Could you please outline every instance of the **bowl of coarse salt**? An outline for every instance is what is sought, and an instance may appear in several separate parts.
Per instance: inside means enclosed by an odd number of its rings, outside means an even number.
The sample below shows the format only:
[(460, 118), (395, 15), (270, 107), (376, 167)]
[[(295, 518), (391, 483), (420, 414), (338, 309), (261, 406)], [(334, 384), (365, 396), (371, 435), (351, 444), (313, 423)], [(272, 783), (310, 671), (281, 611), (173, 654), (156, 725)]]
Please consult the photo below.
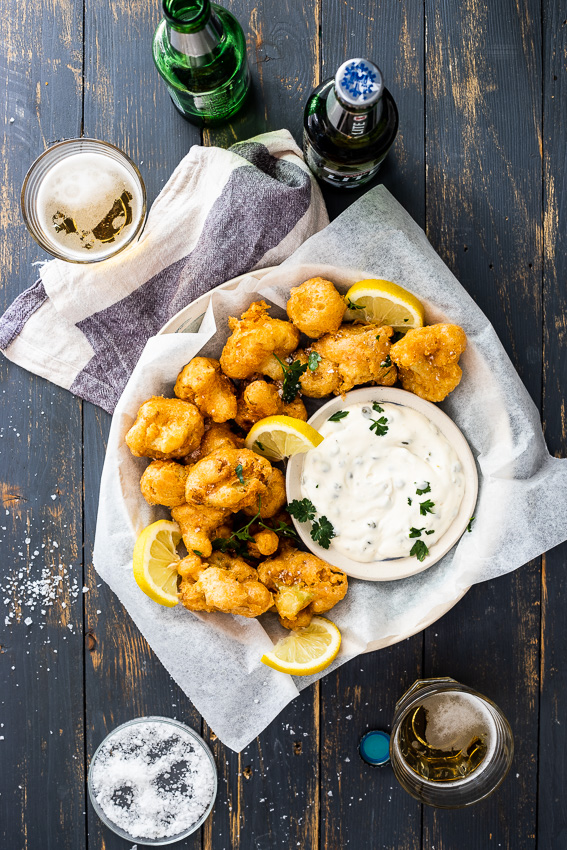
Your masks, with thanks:
[(217, 771), (211, 752), (198, 734), (182, 723), (165, 717), (149, 716), (135, 719), (117, 727), (101, 743), (93, 756), (88, 773), (88, 785), (90, 800), (97, 814), (108, 827), (124, 839), (149, 845), (166, 845), (187, 837), (200, 827), (211, 812), (217, 794)]

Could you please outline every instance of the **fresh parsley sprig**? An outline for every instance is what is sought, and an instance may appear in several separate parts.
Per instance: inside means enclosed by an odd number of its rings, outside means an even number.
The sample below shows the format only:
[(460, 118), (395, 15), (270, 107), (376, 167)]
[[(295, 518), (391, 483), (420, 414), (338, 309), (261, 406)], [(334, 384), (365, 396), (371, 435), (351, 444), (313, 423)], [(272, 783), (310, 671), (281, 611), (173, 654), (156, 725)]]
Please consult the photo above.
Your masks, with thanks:
[(475, 516), (471, 517), (467, 526), (467, 532), (472, 532), (472, 524), (475, 520)]
[(290, 364), (286, 364), (274, 354), (274, 356), (280, 365), (284, 374), (282, 390), (282, 400), (286, 405), (294, 401), (300, 389), (300, 377), (308, 370), (308, 363), (302, 364), (297, 359)]
[(430, 484), (429, 482), (425, 482), (425, 487), (420, 489), (421, 488), (417, 488), (416, 491), (417, 495), (422, 495), (430, 492), (431, 490)]
[(384, 436), (388, 431), (388, 421), (386, 417), (381, 417), (377, 420), (372, 420), (372, 424), (370, 426), (370, 430), (374, 432), (378, 436)]
[(433, 508), (436, 504), (430, 500), (425, 501), (420, 503), (420, 515), (424, 516), (429, 513), (434, 514)]
[(310, 371), (315, 371), (318, 367), (319, 364), (322, 359), (322, 357), (319, 353), (315, 351), (311, 351), (308, 356), (308, 367)]
[(305, 498), (301, 500), (294, 500), (288, 504), (287, 509), (289, 513), (301, 522), (311, 521), (312, 525), (310, 533), (313, 540), (318, 543), (323, 548), (328, 549), (332, 538), (336, 536), (333, 526), (326, 516), (321, 516), (318, 521), (314, 519), (317, 511), (310, 499)]
[(235, 471), (236, 475), (241, 485), (244, 485), (245, 483), (243, 475), (243, 467), (241, 463), (240, 463), (236, 466)]
[[(292, 537), (296, 537), (295, 530), (283, 521), (279, 521), (277, 525), (271, 526), (263, 522), (261, 518), (261, 499), (259, 496), (258, 503), (258, 510), (254, 516), (243, 526), (235, 531), (234, 530), (228, 538), (215, 538), (212, 542), (213, 549), (225, 552), (229, 550), (233, 552), (238, 556), (248, 555), (248, 542), (253, 541), (253, 536), (250, 532), (250, 528), (255, 522), (264, 529), (273, 531), (279, 536)], [(201, 553), (193, 550), (202, 557)]]
[(349, 298), (344, 299), (346, 300), (347, 309), (354, 310), (364, 310), (364, 305), (358, 305), (350, 300)]
[(424, 527), (420, 529), (413, 527), (411, 527), (409, 533), (409, 538), (416, 538), (421, 536), (421, 534), (425, 529)]
[(429, 550), (427, 546), (422, 540), (418, 539), (414, 544), (410, 552), (410, 556), (415, 556), (421, 563), (429, 553)]
[(337, 422), (341, 420), (349, 415), (349, 411), (337, 411), (332, 415), (330, 416), (328, 421), (333, 422)]

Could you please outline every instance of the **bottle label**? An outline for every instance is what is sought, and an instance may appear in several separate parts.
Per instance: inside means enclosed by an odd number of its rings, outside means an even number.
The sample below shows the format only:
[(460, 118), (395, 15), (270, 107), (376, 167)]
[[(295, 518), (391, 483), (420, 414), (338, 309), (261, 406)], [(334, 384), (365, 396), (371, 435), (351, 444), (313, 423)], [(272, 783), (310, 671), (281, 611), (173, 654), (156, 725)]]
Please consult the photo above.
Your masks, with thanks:
[(372, 164), (370, 168), (364, 165), (355, 171), (350, 169), (342, 171), (337, 169), (334, 164), (327, 161), (319, 154), (315, 150), (309, 141), (305, 138), (304, 145), (305, 159), (310, 169), (318, 178), (336, 186), (347, 187), (353, 187), (369, 180), (378, 172), (381, 162), (377, 164)]

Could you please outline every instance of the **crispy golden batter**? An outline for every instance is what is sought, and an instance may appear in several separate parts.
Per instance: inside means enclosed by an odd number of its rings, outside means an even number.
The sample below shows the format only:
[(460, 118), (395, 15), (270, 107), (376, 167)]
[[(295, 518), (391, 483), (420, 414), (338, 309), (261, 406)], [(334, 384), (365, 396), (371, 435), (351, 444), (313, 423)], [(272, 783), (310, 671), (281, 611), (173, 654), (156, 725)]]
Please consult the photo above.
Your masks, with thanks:
[(298, 287), (293, 287), (290, 292), (290, 297), (287, 303), (287, 313), (291, 321), (301, 332), (314, 339), (318, 339), (326, 333), (334, 333), (339, 329), (345, 310), (345, 301), (331, 281), (316, 276), (306, 281)]
[[(312, 398), (322, 398), (332, 394), (338, 394), (341, 381), (341, 377), (337, 366), (333, 362), (322, 357), (314, 371), (308, 368), (300, 377), (301, 392), (306, 396)], [(299, 361), (303, 364), (307, 364), (309, 355), (313, 349), (310, 348), (304, 351), (299, 349), (295, 352), (294, 359)]]
[(238, 412), (235, 418), (236, 424), (244, 430), (248, 431), (257, 422), (266, 417), (276, 415), (285, 415), (307, 421), (307, 412), (303, 403), (299, 397), (289, 404), (284, 404), (281, 395), (281, 383), (271, 383), (261, 380), (256, 380), (245, 386), (238, 400)]
[(235, 417), (237, 408), (235, 388), (231, 382), (221, 371), (219, 361), (211, 358), (195, 357), (188, 363), (178, 375), (174, 390), (175, 396), (193, 402), (204, 416), (209, 416), (215, 423), (222, 423)]
[(259, 616), (273, 606), (273, 597), (266, 587), (258, 581), (257, 571), (240, 558), (226, 555), (216, 551), (208, 560), (209, 566), (201, 572), (196, 582), (192, 582), (190, 578), (183, 578), (180, 584), (179, 597), (183, 605), (190, 610), (230, 613), (252, 618)]
[(199, 446), (186, 460), (186, 462), (194, 463), (206, 456), (221, 449), (228, 448), (242, 448), (244, 445), (244, 440), (233, 432), (227, 423), (212, 423), (207, 426), (202, 440)]
[(141, 491), (146, 501), (152, 505), (162, 505), (168, 507), (175, 507), (185, 503), (185, 485), (188, 472), (188, 467), (174, 461), (163, 461), (157, 460), (151, 462), (142, 475), (140, 482)]
[(181, 578), (189, 578), (193, 581), (196, 581), (203, 570), (207, 568), (208, 563), (198, 556), (194, 551), (190, 550), (187, 556), (179, 561), (177, 570), (178, 574)]
[[(248, 541), (248, 553), (251, 557), (259, 559), (263, 557), (268, 557), (272, 555), (277, 551), (279, 544), (279, 536), (274, 532), (266, 529), (262, 529), (253, 534), (253, 541)], [(253, 525), (252, 530), (255, 529)]]
[(203, 458), (190, 468), (186, 484), (186, 498), (188, 502), (218, 508), (227, 509), (234, 512), (249, 505), (257, 503), (258, 497), (266, 493), (266, 487), (272, 468), (268, 461), (251, 451), (245, 449), (222, 449)]
[(310, 553), (300, 551), (286, 544), (279, 555), (263, 562), (258, 568), (259, 580), (275, 593), (274, 602), (282, 624), (287, 628), (297, 628), (308, 624), (312, 615), (324, 613), (330, 609), (345, 596), (348, 586), (347, 576), (336, 568), (323, 561)]
[(466, 347), (466, 334), (459, 326), (442, 323), (408, 331), (406, 336), (393, 345), (390, 352), (392, 361), (397, 364), (403, 388), (431, 402), (440, 402), (459, 384), (463, 372), (458, 365), (459, 358)]
[(266, 374), (275, 379), (282, 378), (282, 370), (273, 354), (283, 360), (296, 348), (299, 341), (299, 331), (291, 323), (272, 318), (268, 314), (268, 306), (263, 300), (252, 303), (239, 320), (233, 317), (229, 318), (229, 326), (232, 332), (224, 347), (220, 359), (220, 364), (223, 371), (229, 378), (245, 379), (256, 373)]
[(276, 467), (272, 467), (270, 474), (266, 482), (266, 491), (252, 504), (244, 508), (244, 512), (251, 517), (255, 515), (260, 507), (260, 517), (263, 519), (270, 518), (277, 514), (286, 503), (285, 477), (282, 471)]
[[(328, 361), (338, 370), (340, 380), (339, 386), (332, 392), (336, 395), (347, 392), (355, 386), (366, 383), (373, 383), (389, 387), (394, 384), (397, 376), (396, 367), (389, 361), (390, 341), (393, 331), (391, 327), (372, 324), (364, 325), (357, 324), (351, 325), (343, 324), (337, 333), (326, 335), (312, 345), (312, 350), (320, 354), (323, 358), (318, 367), (326, 370)], [(302, 383), (302, 390), (305, 395), (309, 394)]]
[(230, 510), (187, 503), (171, 509), (172, 518), (180, 527), (184, 543), (188, 551), (199, 553), (206, 558), (210, 557), (212, 550), (211, 540), (217, 536), (217, 529), (223, 524), (230, 513)]
[(143, 456), (161, 460), (180, 458), (187, 455), (199, 446), (204, 430), (203, 418), (197, 407), (191, 403), (183, 400), (165, 398), (158, 396), (149, 399), (141, 405), (135, 422), (126, 435), (125, 440), (134, 456)]

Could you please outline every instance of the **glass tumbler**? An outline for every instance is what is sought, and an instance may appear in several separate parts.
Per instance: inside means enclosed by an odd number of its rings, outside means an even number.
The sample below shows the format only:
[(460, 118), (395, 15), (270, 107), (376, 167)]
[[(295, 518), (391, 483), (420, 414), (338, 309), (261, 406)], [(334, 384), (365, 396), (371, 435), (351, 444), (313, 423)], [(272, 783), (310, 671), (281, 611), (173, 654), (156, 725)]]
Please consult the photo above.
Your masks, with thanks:
[(145, 223), (146, 211), (146, 192), (144, 182), (136, 165), (125, 153), (112, 144), (94, 139), (78, 138), (59, 142), (50, 147), (35, 160), (25, 176), (21, 193), (21, 207), (24, 220), (29, 232), (41, 247), (57, 258), (74, 263), (90, 263), (105, 260), (123, 250), (139, 236)]
[(416, 681), (396, 704), (390, 743), (390, 755), (392, 767), (397, 780), (407, 792), (422, 803), (441, 808), (457, 808), (471, 805), (489, 796), (502, 783), (512, 763), (514, 746), (511, 728), (501, 711), (491, 700), (451, 678), (432, 678)]

